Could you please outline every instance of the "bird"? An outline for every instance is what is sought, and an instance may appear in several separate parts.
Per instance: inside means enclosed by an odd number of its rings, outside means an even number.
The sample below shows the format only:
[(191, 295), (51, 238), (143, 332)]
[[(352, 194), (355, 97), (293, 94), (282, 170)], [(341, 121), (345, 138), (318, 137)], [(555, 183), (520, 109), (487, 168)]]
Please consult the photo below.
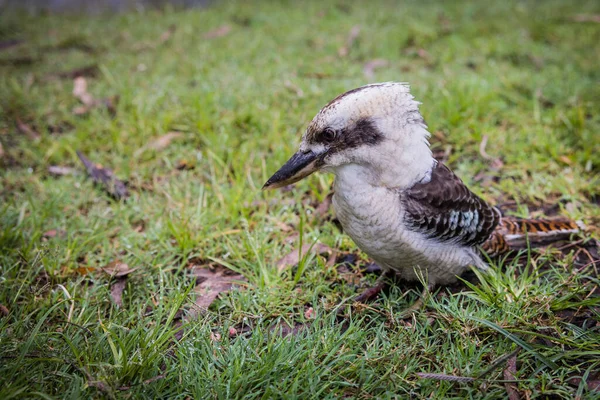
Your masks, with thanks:
[[(471, 266), (483, 271), (489, 271), (487, 259), (528, 243), (547, 243), (568, 238), (582, 229), (581, 223), (569, 220), (531, 219), (503, 216), (500, 210), (473, 193), (451, 169), (433, 157), (429, 141), (430, 133), (408, 84), (399, 82), (387, 82), (367, 85), (350, 90), (334, 98), (321, 109), (308, 125), (302, 136), (298, 151), (266, 181), (262, 189), (277, 189), (293, 184), (317, 171), (334, 174), (332, 206), (343, 230), (357, 246), (380, 266), (387, 276), (394, 274), (407, 281), (425, 281), (427, 288), (451, 284)], [(357, 298), (363, 300), (381, 291), (382, 285), (378, 285)]]

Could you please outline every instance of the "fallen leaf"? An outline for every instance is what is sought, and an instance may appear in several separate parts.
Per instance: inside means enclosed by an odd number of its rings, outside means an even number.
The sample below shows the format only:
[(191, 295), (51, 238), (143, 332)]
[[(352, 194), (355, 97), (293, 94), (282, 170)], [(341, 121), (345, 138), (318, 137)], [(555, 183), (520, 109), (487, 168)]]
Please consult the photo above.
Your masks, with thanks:
[[(587, 380), (586, 382), (587, 388), (591, 391), (600, 392), (600, 380)], [(568, 381), (571, 385), (578, 387), (582, 383), (582, 379), (578, 377), (568, 379)]]
[(593, 15), (581, 14), (579, 15), (575, 15), (572, 19), (573, 21), (578, 22), (591, 22), (600, 23), (600, 15)]
[(233, 286), (237, 282), (246, 280), (243, 276), (221, 266), (218, 266), (213, 269), (202, 267), (193, 267), (192, 274), (199, 282), (195, 289), (197, 295), (195, 303), (197, 310), (191, 310), (190, 314), (187, 319), (193, 318), (200, 312), (207, 310), (210, 306), (221, 293), (228, 292)]
[(420, 47), (417, 51), (417, 55), (422, 59), (429, 62), (430, 60), (431, 62), (431, 57), (429, 53), (425, 49), (421, 48)]
[(171, 37), (176, 30), (176, 25), (173, 24), (169, 26), (169, 28), (164, 32), (163, 32), (159, 38), (157, 45), (161, 45), (167, 42)]
[(79, 76), (74, 79), (73, 84), (73, 89), (72, 93), (74, 97), (75, 97), (82, 103), (86, 106), (90, 107), (95, 105), (96, 101), (92, 95), (87, 91), (87, 80), (83, 76)]
[(51, 229), (53, 230), (46, 231), (42, 236), (44, 237), (51, 238), (56, 236), (57, 234), (57, 230), (55, 229)]
[(383, 59), (374, 59), (364, 64), (363, 68), (363, 72), (366, 78), (370, 80), (374, 79), (375, 75), (374, 73), (376, 69), (385, 67), (389, 64), (387, 60)]
[(78, 267), (74, 270), (79, 274), (82, 275), (86, 275), (95, 271), (96, 271), (96, 268), (91, 267), (87, 266), (82, 266), (84, 267)]
[(559, 159), (564, 163), (568, 165), (572, 165), (573, 162), (572, 161), (568, 156), (564, 155), (560, 156), (559, 155)]
[[(515, 381), (515, 375), (517, 371), (517, 357), (518, 356), (514, 355), (507, 360), (507, 365), (503, 373), (504, 380), (509, 381)], [(521, 397), (517, 389), (517, 386), (513, 383), (505, 382), (505, 386), (508, 397), (509, 400), (520, 400)]]
[(309, 251), (313, 252), (320, 255), (325, 254), (330, 254), (334, 251), (330, 247), (321, 243), (317, 243), (315, 244), (304, 244), (300, 252), (296, 249), (293, 250), (289, 253), (277, 261), (276, 264), (278, 271), (280, 272), (287, 268), (292, 267), (298, 264), (301, 258), (304, 258)]
[(351, 48), (354, 44), (358, 37), (360, 33), (360, 27), (361, 26), (357, 25), (352, 27), (347, 38), (346, 43), (345, 45), (339, 48), (338, 52), (339, 56), (344, 57), (348, 56), (349, 53)]
[(112, 277), (116, 277), (119, 278), (128, 275), (138, 268), (129, 268), (128, 264), (124, 263), (120, 261), (114, 261), (100, 269)]
[(229, 327), (228, 331), (229, 337), (233, 337), (237, 336), (237, 331), (235, 327)]
[(151, 141), (148, 146), (151, 149), (158, 151), (162, 150), (169, 146), (173, 140), (178, 138), (183, 137), (183, 133), (179, 132), (172, 131)]
[(223, 25), (215, 29), (205, 33), (203, 36), (204, 39), (212, 39), (221, 37), (225, 36), (230, 33), (232, 29), (230, 25)]
[(180, 159), (177, 163), (175, 168), (178, 170), (193, 170), (196, 166), (196, 162), (193, 160)]
[(173, 24), (168, 27), (168, 29), (162, 33), (158, 39), (137, 44), (132, 47), (136, 51), (142, 51), (156, 48), (168, 42), (177, 29), (176, 25)]
[(116, 104), (118, 100), (119, 96), (114, 96), (102, 99), (95, 99), (87, 90), (87, 81), (83, 76), (79, 76), (74, 79), (73, 95), (84, 105), (73, 108), (73, 113), (77, 115), (81, 115), (85, 114), (93, 108), (104, 105), (111, 115), (116, 115)]
[(22, 121), (21, 119), (17, 118), (16, 121), (17, 128), (19, 131), (30, 139), (34, 140), (39, 139), (41, 135), (27, 124), (23, 122)]
[(304, 313), (304, 317), (307, 319), (314, 319), (316, 316), (316, 314), (313, 308), (314, 307), (309, 307)]
[(278, 220), (274, 220), (276, 226), (283, 232), (290, 232), (294, 230), (295, 229), (291, 226), (290, 225)]
[(110, 295), (112, 300), (118, 307), (122, 307), (122, 295), (127, 283), (127, 276), (122, 277), (118, 278), (111, 284), (110, 291)]
[(0, 50), (5, 50), (19, 45), (25, 42), (23, 41), (25, 40), (11, 39), (6, 39), (8, 40), (4, 40), (0, 41)]
[(129, 197), (129, 193), (125, 184), (114, 176), (113, 171), (98, 164), (93, 163), (80, 152), (76, 151), (78, 156), (86, 168), (89, 176), (90, 176), (94, 183), (103, 185), (105, 190), (114, 198), (118, 200)]
[(102, 392), (108, 394), (112, 394), (112, 392), (109, 386), (105, 383), (101, 381), (88, 381), (87, 384), (90, 387), (94, 387), (96, 388)]
[(304, 93), (303, 90), (289, 80), (287, 80), (284, 82), (284, 86), (296, 94), (296, 96), (301, 98), (304, 97)]
[(48, 168), (48, 172), (52, 175), (57, 176), (75, 175), (77, 172), (74, 168), (61, 166), (49, 166)]
[(285, 237), (283, 241), (288, 244), (291, 244), (296, 243), (299, 237), (299, 232), (297, 231), (291, 231), (293, 232), (289, 235)]
[(0, 304), (0, 315), (3, 316), (8, 316), (10, 312), (8, 308), (2, 304)]
[(58, 236), (62, 237), (66, 235), (66, 231), (63, 230), (51, 229), (43, 233), (42, 237), (48, 239)]
[(296, 335), (306, 329), (309, 325), (296, 322), (294, 323), (294, 327), (285, 322), (277, 323), (271, 326), (269, 330), (274, 333), (279, 333), (283, 337), (291, 335)]

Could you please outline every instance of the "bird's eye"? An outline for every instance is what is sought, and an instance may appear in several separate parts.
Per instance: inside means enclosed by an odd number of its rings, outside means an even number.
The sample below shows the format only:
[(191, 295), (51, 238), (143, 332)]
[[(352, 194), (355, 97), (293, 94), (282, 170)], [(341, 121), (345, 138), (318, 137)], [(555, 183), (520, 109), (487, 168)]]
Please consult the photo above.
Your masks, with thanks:
[(325, 128), (321, 134), (321, 137), (322, 141), (327, 142), (332, 142), (336, 137), (336, 133), (333, 129), (329, 128)]

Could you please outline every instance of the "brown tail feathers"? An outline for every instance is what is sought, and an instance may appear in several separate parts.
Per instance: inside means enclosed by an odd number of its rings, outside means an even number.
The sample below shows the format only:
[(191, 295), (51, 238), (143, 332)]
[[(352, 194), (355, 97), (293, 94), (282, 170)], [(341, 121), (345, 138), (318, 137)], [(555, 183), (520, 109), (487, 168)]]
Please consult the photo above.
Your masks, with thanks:
[(492, 256), (499, 255), (513, 250), (517, 250), (526, 248), (528, 244), (532, 247), (541, 247), (552, 243), (569, 239), (572, 234), (582, 231), (585, 227), (581, 222), (564, 219), (525, 219), (513, 217), (502, 217), (498, 225), (490, 237), (481, 246), (486, 253)]

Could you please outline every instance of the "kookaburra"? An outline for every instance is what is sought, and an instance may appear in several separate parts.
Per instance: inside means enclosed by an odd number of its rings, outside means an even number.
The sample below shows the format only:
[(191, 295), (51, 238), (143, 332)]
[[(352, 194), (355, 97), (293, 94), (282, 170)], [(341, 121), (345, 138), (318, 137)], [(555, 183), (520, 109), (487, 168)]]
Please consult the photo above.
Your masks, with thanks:
[(450, 169), (433, 157), (428, 140), (430, 134), (419, 111), (419, 104), (410, 93), (408, 84), (391, 82), (367, 85), (347, 92), (335, 98), (319, 111), (307, 127), (298, 150), (264, 185), (264, 189), (278, 188), (295, 183), (316, 171), (329, 172), (335, 174), (333, 207), (343, 229), (361, 249), (386, 271), (394, 272), (407, 280), (416, 280), (424, 277), (430, 285), (451, 283), (471, 265), (485, 271), (487, 267), (481, 252), (498, 253), (509, 248), (512, 243), (536, 236), (549, 239), (563, 237), (578, 231), (578, 226), (572, 221), (533, 220), (503, 217), (500, 211), (472, 193)]

